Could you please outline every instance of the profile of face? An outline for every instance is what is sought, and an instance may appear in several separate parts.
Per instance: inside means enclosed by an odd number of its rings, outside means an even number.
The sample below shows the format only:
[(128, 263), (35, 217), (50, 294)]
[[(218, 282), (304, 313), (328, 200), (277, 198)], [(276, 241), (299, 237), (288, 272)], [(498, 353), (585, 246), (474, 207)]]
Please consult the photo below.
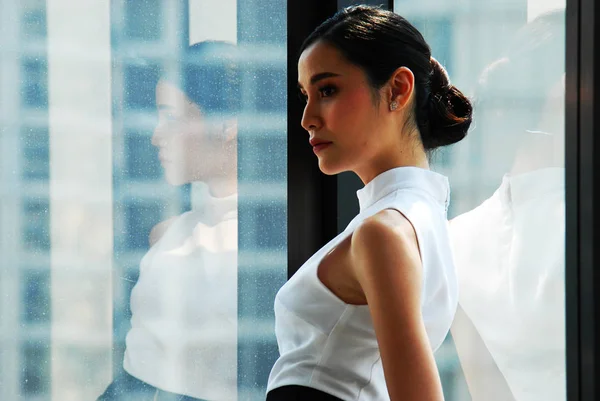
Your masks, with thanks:
[[(298, 63), (299, 89), (306, 102), (301, 124), (309, 134), (309, 139), (319, 162), (319, 167), (323, 173), (331, 175), (346, 171), (354, 171), (363, 164), (375, 160), (385, 149), (394, 148), (394, 138), (384, 135), (386, 119), (382, 118), (388, 110), (389, 104), (379, 93), (375, 94), (364, 71), (359, 67), (351, 63), (334, 47), (322, 41), (317, 41), (302, 53)], [(376, 102), (374, 96), (380, 96), (382, 101)]]
[(207, 182), (218, 178), (227, 170), (226, 166), (232, 163), (232, 155), (235, 151), (234, 147), (236, 131), (236, 125), (231, 122), (213, 122), (203, 114), (199, 106), (188, 98), (182, 90), (167, 80), (160, 80), (156, 87), (156, 104), (158, 112), (158, 122), (153, 134), (151, 142), (158, 150), (158, 156), (165, 173), (166, 181), (172, 185), (181, 185), (196, 181), (203, 181)]

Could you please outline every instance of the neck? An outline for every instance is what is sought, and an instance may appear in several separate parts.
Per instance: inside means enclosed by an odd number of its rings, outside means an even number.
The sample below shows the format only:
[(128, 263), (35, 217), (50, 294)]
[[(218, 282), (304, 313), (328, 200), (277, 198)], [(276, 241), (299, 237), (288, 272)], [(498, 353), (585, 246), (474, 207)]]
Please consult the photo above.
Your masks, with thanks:
[(208, 187), (211, 196), (218, 198), (223, 198), (234, 194), (238, 192), (237, 174), (226, 177), (219, 177), (205, 181)]
[(223, 198), (234, 194), (238, 192), (238, 179), (237, 148), (231, 149), (231, 153), (225, 155), (222, 162), (213, 166), (207, 178), (201, 179), (208, 187), (210, 195), (216, 198)]
[(427, 155), (421, 143), (417, 145), (401, 144), (395, 147), (389, 147), (389, 150), (366, 163), (359, 168), (353, 170), (360, 178), (365, 186), (376, 177), (386, 171), (399, 167), (416, 167), (426, 169), (430, 169)]

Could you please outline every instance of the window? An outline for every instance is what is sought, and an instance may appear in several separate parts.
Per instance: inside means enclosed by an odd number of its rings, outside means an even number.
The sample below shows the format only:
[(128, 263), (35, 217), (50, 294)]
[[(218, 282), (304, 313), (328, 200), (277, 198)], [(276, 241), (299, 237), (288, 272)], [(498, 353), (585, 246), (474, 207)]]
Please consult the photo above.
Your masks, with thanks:
[(252, 44), (264, 44), (267, 50), (270, 44), (272, 49), (281, 50), (281, 46), (286, 40), (286, 25), (282, 23), (281, 16), (286, 14), (286, 3), (279, 0), (259, 1), (261, 0), (245, 0), (238, 2), (239, 15), (244, 17), (239, 18), (238, 27), (239, 36), (242, 41)]
[(50, 249), (49, 216), (49, 204), (47, 200), (37, 199), (30, 199), (25, 201), (23, 209), (23, 233), (22, 242), (25, 249), (32, 251), (46, 251)]
[(41, 271), (29, 269), (24, 271), (22, 295), (21, 306), (22, 304), (22, 321), (34, 325), (39, 325), (50, 322), (50, 307), (51, 303), (50, 292), (50, 272), (46, 270)]
[(564, 143), (565, 1), (551, 2), (533, 0), (478, 3), (451, 3), (433, 1), (395, 1), (395, 11), (414, 23), (431, 46), (433, 56), (445, 66), (454, 85), (473, 99), (475, 107), (472, 129), (465, 140), (432, 155), (432, 168), (448, 176), (452, 191), (451, 205), (448, 213), (459, 286), (458, 310), (449, 337), (436, 354), (446, 400), (486, 400), (493, 394), (496, 399), (522, 400), (527, 399), (566, 400), (565, 325), (565, 222)]
[(124, 8), (125, 20), (124, 18), (125, 34), (126, 38), (132, 41), (151, 41), (159, 39), (161, 35), (162, 2), (159, 0), (129, 0), (123, 2)]
[(21, 134), (23, 162), (22, 174), (24, 179), (33, 180), (47, 180), (49, 177), (49, 138), (47, 128), (23, 128)]
[(240, 156), (240, 163), (244, 163), (240, 166), (246, 176), (257, 182), (280, 182), (285, 178), (287, 170), (286, 160), (282, 156), (287, 153), (286, 141), (276, 132), (261, 135), (257, 137), (249, 135), (249, 138), (241, 137), (238, 142), (238, 152)]
[(241, 237), (241, 241), (248, 243), (250, 248), (258, 250), (280, 249), (285, 244), (287, 235), (287, 227), (279, 218), (287, 212), (284, 204), (279, 204), (273, 202), (263, 203), (251, 206), (247, 209), (242, 209), (243, 213), (240, 217), (240, 223), (245, 229), (240, 233)]
[(287, 95), (286, 78), (286, 71), (282, 69), (275, 69), (271, 70), (260, 70), (256, 72), (258, 89), (257, 92), (257, 109), (264, 112), (275, 111), (281, 112), (286, 110), (286, 99)]
[(25, 343), (22, 348), (22, 354), (23, 358), (22, 362), (21, 379), (21, 393), (26, 396), (37, 396), (47, 394), (50, 387), (50, 349), (44, 345), (33, 343)]
[(23, 11), (22, 20), (22, 35), (28, 39), (45, 39), (47, 29), (45, 8), (43, 6), (43, 2), (37, 1), (30, 2), (29, 6)]
[(429, 16), (420, 18), (418, 17), (410, 18), (411, 23), (418, 29), (428, 42), (434, 56), (446, 69), (451, 76), (453, 67), (452, 68), (453, 47), (455, 43), (453, 39), (453, 28), (455, 25), (453, 22), (453, 14), (446, 17)]
[(22, 102), (24, 106), (34, 108), (46, 108), (48, 105), (47, 64), (46, 60), (39, 58), (25, 58), (22, 63), (22, 76), (21, 80)]
[(159, 204), (155, 203), (146, 203), (136, 202), (128, 204), (125, 208), (125, 238), (126, 248), (132, 250), (143, 249), (147, 249), (149, 244), (149, 236), (153, 227), (161, 221), (161, 208)]
[(157, 65), (140, 66), (136, 65), (126, 65), (124, 73), (124, 98), (126, 107), (133, 110), (140, 109), (150, 110), (155, 108), (155, 87), (159, 77), (159, 69)]
[(127, 131), (125, 139), (125, 148), (124, 152), (126, 161), (124, 173), (128, 179), (135, 180), (151, 180), (160, 178), (162, 171), (158, 157), (158, 152), (155, 147), (151, 145), (151, 139), (149, 134), (132, 131)]

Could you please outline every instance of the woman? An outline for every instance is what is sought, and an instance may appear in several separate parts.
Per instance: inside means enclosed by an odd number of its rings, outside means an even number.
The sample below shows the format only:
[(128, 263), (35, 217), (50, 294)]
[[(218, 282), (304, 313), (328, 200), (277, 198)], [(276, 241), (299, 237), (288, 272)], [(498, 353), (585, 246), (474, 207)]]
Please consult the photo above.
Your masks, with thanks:
[(459, 141), (466, 135), (471, 121), (472, 108), (468, 99), (449, 82), (445, 70), (431, 55), (430, 49), (420, 33), (400, 15), (374, 7), (356, 6), (342, 10), (319, 26), (304, 42), (298, 64), (299, 88), (306, 101), (302, 122), (323, 174), (354, 171), (366, 185), (358, 193), (360, 213), (343, 232), (309, 259), (278, 293), (275, 301), (276, 331), (280, 353), (269, 377), (267, 400), (443, 400), (443, 394), (433, 355), (448, 333), (457, 305), (457, 285), (448, 236), (446, 214), (449, 197), (448, 179), (429, 170), (427, 151)]
[(131, 330), (127, 333), (124, 370), (101, 396), (100, 400), (237, 400), (237, 112), (240, 106), (238, 72), (234, 45), (220, 42), (203, 42), (187, 49), (181, 74), (164, 74), (156, 86), (156, 101), (159, 118), (152, 140), (164, 170), (166, 179), (172, 186), (194, 183), (200, 187), (192, 210), (156, 225), (150, 235), (150, 249), (141, 260), (139, 278), (131, 294)]
[(564, 175), (565, 13), (559, 10), (542, 14), (518, 30), (500, 59), (486, 69), (478, 89), (478, 128), (488, 149), (494, 149), (495, 155), (493, 162), (487, 160), (482, 170), (494, 172), (502, 182), (492, 195), (478, 206), (452, 220), (450, 227), (460, 287), (459, 307), (452, 328), (452, 334), (473, 401), (560, 401), (566, 399), (565, 313), (565, 179)]

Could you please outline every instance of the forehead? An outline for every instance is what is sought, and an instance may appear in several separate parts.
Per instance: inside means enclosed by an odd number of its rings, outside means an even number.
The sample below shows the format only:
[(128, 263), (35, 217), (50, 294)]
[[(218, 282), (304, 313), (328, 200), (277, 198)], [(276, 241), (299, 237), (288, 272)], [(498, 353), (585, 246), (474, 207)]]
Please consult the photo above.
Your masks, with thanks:
[(299, 59), (298, 64), (298, 72), (299, 82), (304, 86), (309, 85), (310, 78), (316, 74), (324, 72), (330, 72), (345, 75), (353, 72), (356, 68), (346, 60), (336, 48), (324, 42), (318, 41), (304, 50)]
[(184, 104), (188, 99), (184, 92), (179, 88), (175, 85), (169, 81), (164, 79), (160, 79), (157, 84), (156, 89), (156, 96), (158, 101), (179, 104)]

